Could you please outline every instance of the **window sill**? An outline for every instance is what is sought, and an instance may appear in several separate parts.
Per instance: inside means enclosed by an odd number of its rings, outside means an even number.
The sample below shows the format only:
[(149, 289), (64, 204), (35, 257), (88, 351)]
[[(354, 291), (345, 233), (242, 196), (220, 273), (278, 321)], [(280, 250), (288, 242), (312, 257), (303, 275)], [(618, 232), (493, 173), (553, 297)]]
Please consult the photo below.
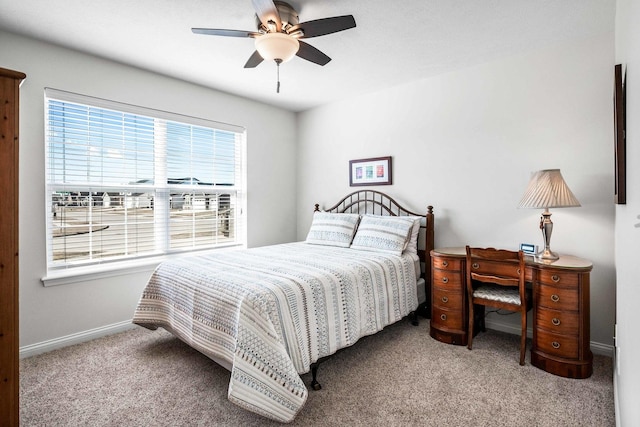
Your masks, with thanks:
[(190, 252), (183, 254), (177, 254), (167, 255), (110, 264), (86, 266), (87, 267), (77, 267), (64, 270), (52, 271), (46, 276), (41, 279), (43, 286), (48, 287), (97, 280), (124, 275), (140, 273), (147, 273), (151, 274), (161, 262), (179, 257), (210, 254), (223, 250), (236, 250), (246, 248), (245, 246), (234, 246), (221, 249), (222, 248), (198, 252)]
[(162, 260), (156, 259), (150, 259), (143, 261), (139, 260), (133, 265), (122, 265), (121, 263), (117, 266), (95, 266), (74, 268), (70, 270), (64, 270), (51, 272), (45, 277), (40, 279), (45, 287), (53, 286), (76, 283), (91, 280), (97, 280), (121, 275), (125, 275), (143, 272), (151, 273)]

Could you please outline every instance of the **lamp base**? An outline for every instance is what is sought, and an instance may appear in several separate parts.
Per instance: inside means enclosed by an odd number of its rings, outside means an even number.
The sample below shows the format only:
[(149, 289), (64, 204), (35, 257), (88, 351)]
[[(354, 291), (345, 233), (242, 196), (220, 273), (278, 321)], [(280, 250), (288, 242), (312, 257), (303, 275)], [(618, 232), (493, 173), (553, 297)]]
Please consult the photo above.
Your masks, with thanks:
[(537, 253), (535, 256), (538, 260), (554, 261), (559, 259), (559, 255), (557, 253), (553, 252), (547, 247), (545, 249)]
[(545, 244), (544, 249), (536, 254), (536, 258), (541, 261), (554, 261), (560, 258), (559, 257), (558, 254), (551, 251), (550, 248), (550, 239), (553, 228), (553, 224), (550, 218), (551, 214), (548, 210), (548, 208), (546, 208), (541, 217), (540, 224), (540, 228), (542, 231), (543, 237)]

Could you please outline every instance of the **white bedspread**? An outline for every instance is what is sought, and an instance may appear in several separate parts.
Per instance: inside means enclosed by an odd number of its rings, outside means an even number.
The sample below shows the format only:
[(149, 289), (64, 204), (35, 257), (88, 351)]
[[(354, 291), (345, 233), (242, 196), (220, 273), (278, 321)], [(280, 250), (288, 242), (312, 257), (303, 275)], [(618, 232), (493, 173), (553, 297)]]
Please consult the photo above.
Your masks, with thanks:
[(293, 420), (306, 401), (307, 390), (299, 375), (309, 371), (311, 363), (353, 344), (361, 337), (372, 334), (399, 320), (417, 308), (415, 255), (407, 254), (400, 256), (343, 248), (313, 245), (301, 242), (185, 258), (162, 263), (150, 278), (134, 314), (133, 323), (152, 329), (163, 326), (194, 348), (216, 360), (222, 359), (232, 366), (228, 397), (233, 402), (251, 411), (285, 423)]

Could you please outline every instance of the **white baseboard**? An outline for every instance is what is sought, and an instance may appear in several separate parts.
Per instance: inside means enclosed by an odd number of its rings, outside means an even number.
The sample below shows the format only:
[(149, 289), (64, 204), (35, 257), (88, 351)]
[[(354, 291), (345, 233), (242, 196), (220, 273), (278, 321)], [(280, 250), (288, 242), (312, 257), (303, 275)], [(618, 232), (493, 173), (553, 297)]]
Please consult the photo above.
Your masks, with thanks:
[[(620, 416), (620, 407), (618, 391), (618, 375), (616, 371), (614, 371), (613, 380), (614, 403), (615, 423), (616, 427), (622, 427)], [(616, 356), (614, 356), (614, 367), (616, 362)]]
[(136, 327), (130, 320), (121, 322), (69, 335), (21, 347), (19, 350), (19, 355), (20, 359), (29, 357), (48, 352), (53, 350), (88, 341), (105, 336), (125, 331)]
[[(493, 321), (487, 318), (485, 320), (485, 324), (487, 328), (492, 329), (499, 331), (516, 335), (520, 335), (520, 327), (509, 324), (498, 322)], [(602, 355), (613, 358), (614, 354), (614, 346), (596, 342), (592, 341), (591, 340), (590, 345), (591, 351), (595, 354)], [(532, 336), (532, 329), (528, 327), (527, 331), (527, 335), (530, 339)]]

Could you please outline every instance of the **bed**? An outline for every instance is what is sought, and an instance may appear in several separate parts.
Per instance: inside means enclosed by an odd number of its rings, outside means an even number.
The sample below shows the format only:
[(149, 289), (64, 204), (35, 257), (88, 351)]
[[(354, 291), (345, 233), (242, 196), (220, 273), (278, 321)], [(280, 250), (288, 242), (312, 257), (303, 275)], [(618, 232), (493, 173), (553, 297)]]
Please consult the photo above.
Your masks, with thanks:
[(229, 370), (231, 375), (228, 391), (228, 399), (243, 408), (277, 421), (291, 422), (304, 405), (309, 391), (299, 375), (313, 371), (312, 388), (319, 388), (316, 379), (318, 364), (339, 350), (353, 345), (362, 337), (374, 334), (388, 325), (408, 317), (414, 320), (419, 309), (428, 317), (430, 268), (429, 254), (434, 242), (434, 217), (431, 205), (425, 214), (415, 213), (401, 206), (386, 194), (372, 190), (361, 190), (349, 194), (332, 207), (322, 210), (316, 204), (311, 226), (305, 241), (181, 258), (161, 263), (155, 270), (144, 289), (133, 316), (133, 323), (151, 329), (162, 327)]

